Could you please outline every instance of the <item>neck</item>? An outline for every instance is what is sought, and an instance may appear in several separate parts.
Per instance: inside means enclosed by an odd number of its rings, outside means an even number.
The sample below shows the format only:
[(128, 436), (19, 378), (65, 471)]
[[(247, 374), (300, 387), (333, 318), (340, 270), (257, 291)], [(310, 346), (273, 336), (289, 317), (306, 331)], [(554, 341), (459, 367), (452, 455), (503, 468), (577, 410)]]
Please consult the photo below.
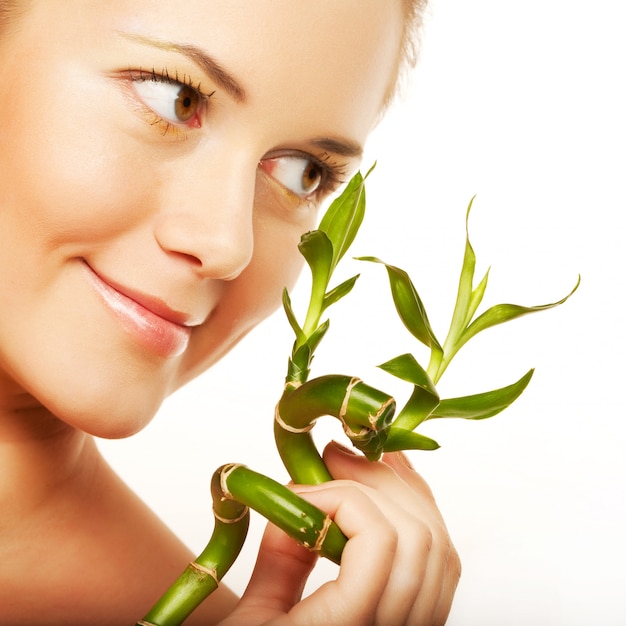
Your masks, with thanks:
[(69, 426), (57, 418), (48, 410), (35, 402), (30, 395), (17, 393), (8, 398), (6, 394), (0, 397), (0, 509), (6, 522), (6, 515), (11, 511), (20, 516), (35, 508), (41, 509), (42, 504), (51, 501), (59, 490), (86, 476), (85, 469), (93, 468), (93, 462), (97, 456), (93, 439), (84, 433)]

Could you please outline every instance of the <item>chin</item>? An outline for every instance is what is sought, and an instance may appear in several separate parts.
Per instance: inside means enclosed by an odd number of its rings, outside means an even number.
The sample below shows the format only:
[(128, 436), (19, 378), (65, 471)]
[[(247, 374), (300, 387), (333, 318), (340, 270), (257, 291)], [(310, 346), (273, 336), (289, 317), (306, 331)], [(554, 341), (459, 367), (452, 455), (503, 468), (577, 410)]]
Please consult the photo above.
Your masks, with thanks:
[(162, 402), (162, 398), (154, 398), (147, 394), (137, 393), (138, 398), (129, 397), (129, 394), (117, 393), (101, 399), (95, 394), (86, 399), (76, 398), (69, 403), (65, 397), (60, 403), (47, 403), (47, 407), (56, 417), (69, 426), (93, 436), (104, 439), (121, 439), (129, 437), (143, 430), (151, 421), (157, 412)]

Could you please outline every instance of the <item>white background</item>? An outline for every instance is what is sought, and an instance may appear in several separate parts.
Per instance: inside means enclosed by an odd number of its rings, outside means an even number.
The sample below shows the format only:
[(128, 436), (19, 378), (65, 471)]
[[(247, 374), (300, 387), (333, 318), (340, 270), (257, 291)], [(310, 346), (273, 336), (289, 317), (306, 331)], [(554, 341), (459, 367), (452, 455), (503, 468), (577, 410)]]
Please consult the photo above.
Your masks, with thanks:
[[(581, 288), (565, 306), (488, 331), (463, 350), (442, 381), (440, 390), (446, 397), (507, 385), (533, 366), (537, 371), (527, 391), (511, 409), (487, 422), (435, 422), (422, 430), (442, 443), (440, 451), (411, 453), (411, 460), (432, 486), (463, 561), (464, 573), (449, 622), (453, 626), (577, 626), (626, 624), (624, 563), (626, 559), (625, 450), (623, 290), (626, 265), (623, 251), (626, 149), (624, 84), (626, 53), (618, 1), (534, 0), (522, 3), (499, 0), (433, 0), (425, 31), (422, 58), (406, 97), (373, 136), (364, 165), (379, 161), (368, 185), (369, 213), (352, 253), (377, 255), (410, 271), (438, 335), (445, 335), (455, 293), (464, 240), (464, 213), (469, 199), (477, 193), (469, 228), (481, 275), (492, 266), (485, 305), (506, 302), (534, 305), (561, 298), (582, 274)], [(287, 480), (271, 441), (273, 406), (279, 395), (292, 338), (283, 314), (279, 311), (215, 368), (171, 398), (146, 432), (123, 442), (101, 442), (106, 455), (122, 475), (197, 553), (203, 548), (212, 528), (208, 483), (213, 470), (223, 462), (239, 461), (280, 480)], [(425, 355), (394, 317), (381, 267), (348, 261), (345, 273), (363, 272), (355, 293), (331, 311), (331, 331), (319, 351), (314, 373), (350, 373), (388, 388), (396, 383), (373, 367), (402, 351)], [(241, 592), (249, 574), (263, 521), (255, 517), (249, 543), (226, 582)], [(339, 436), (333, 424), (318, 425), (320, 441)], [(333, 566), (323, 565), (313, 584), (334, 573)], [(305, 279), (295, 294), (296, 303), (304, 301)]]

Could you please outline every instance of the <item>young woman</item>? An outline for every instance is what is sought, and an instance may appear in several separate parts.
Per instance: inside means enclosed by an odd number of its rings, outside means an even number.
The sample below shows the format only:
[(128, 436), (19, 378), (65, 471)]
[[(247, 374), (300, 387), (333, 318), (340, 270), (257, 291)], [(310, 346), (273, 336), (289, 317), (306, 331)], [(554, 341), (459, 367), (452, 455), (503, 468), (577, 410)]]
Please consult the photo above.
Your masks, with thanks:
[[(167, 395), (214, 363), (279, 304), (282, 287), (293, 285), (302, 264), (296, 247), (300, 234), (314, 225), (320, 202), (356, 169), (364, 142), (392, 94), (419, 6), (405, 0), (318, 0), (315, 4), (278, 0), (110, 0), (0, 0), (0, 593), (0, 624), (130, 624), (142, 616), (193, 556), (105, 464), (92, 437), (123, 438), (145, 427)], [(338, 579), (299, 600), (314, 557), (273, 528), (268, 529), (249, 588), (240, 601), (223, 586), (188, 621), (200, 624), (444, 624), (459, 576), (459, 561), (427, 486), (398, 453), (374, 465), (331, 444), (324, 455), (337, 482), (297, 490), (333, 516), (349, 538)]]

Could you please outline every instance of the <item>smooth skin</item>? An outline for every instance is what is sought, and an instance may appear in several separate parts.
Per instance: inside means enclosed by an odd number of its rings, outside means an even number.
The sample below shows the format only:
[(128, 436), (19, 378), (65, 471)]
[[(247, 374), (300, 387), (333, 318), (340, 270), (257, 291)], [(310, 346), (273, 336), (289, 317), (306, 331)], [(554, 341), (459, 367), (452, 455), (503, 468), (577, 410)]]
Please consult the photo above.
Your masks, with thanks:
[[(20, 17), (0, 33), (0, 442), (0, 624), (128, 625), (141, 617), (193, 556), (113, 472), (97, 451), (93, 437), (125, 437), (145, 427), (167, 395), (209, 367), (279, 305), (282, 288), (292, 286), (302, 265), (296, 247), (300, 234), (314, 225), (320, 202), (358, 166), (361, 149), (396, 79), (403, 4), (381, 0), (320, 0), (302, 10), (289, 0), (187, 0), (182, 11), (179, 0), (110, 0), (31, 0)], [(223, 585), (190, 619), (188, 624), (284, 624), (439, 624), (445, 622), (459, 574), (458, 559), (427, 487), (397, 454), (374, 466), (332, 447), (325, 454), (337, 482), (302, 492), (334, 516), (350, 538), (338, 580), (298, 601), (313, 559), (275, 529), (269, 529), (251, 585), (241, 602)], [(266, 593), (280, 579), (280, 593)]]

